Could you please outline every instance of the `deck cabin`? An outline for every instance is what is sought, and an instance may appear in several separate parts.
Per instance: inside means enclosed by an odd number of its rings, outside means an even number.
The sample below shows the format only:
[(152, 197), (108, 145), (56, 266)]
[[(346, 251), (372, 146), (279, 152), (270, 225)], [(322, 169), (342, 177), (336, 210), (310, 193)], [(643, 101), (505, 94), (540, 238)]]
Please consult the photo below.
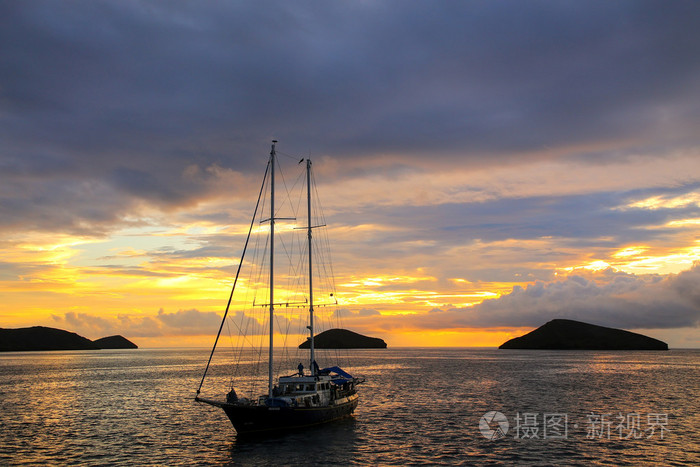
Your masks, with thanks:
[(274, 407), (325, 407), (347, 401), (347, 397), (355, 393), (355, 379), (348, 375), (349, 379), (343, 375), (331, 374), (327, 374), (283, 376), (279, 378), (279, 384), (273, 388), (273, 397), (261, 396), (258, 404)]

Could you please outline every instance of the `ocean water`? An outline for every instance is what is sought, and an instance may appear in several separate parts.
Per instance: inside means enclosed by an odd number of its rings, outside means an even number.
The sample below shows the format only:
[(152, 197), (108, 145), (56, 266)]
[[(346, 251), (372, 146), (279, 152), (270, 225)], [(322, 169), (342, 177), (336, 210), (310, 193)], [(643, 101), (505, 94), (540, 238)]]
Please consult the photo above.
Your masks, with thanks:
[[(239, 439), (222, 410), (192, 401), (208, 355), (208, 349), (141, 350), (10, 353), (0, 354), (0, 465), (307, 465), (311, 464), (364, 465), (583, 465), (700, 465), (700, 350), (672, 350), (667, 352), (539, 351), (507, 351), (492, 349), (399, 349), (351, 351), (348, 370), (366, 376), (367, 382), (361, 386), (361, 403), (351, 419), (264, 439)], [(222, 378), (223, 365), (214, 370), (214, 381)]]

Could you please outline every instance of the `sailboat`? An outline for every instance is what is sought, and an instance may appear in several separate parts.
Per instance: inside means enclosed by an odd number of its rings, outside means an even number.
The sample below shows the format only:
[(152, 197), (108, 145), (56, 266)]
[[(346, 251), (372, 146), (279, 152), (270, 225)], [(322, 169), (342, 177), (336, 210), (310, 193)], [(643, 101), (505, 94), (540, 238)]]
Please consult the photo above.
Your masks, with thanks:
[[(314, 322), (315, 304), (314, 300), (312, 232), (314, 228), (324, 226), (312, 224), (311, 161), (307, 158), (298, 163), (306, 161), (306, 224), (305, 228), (308, 241), (308, 289), (304, 307), (308, 309), (308, 372), (304, 372), (304, 366), (300, 362), (295, 372), (275, 378), (272, 365), (275, 360), (274, 333), (275, 313), (277, 308), (288, 308), (290, 303), (281, 301), (275, 297), (275, 222), (288, 218), (277, 217), (275, 205), (275, 166), (277, 162), (276, 140), (273, 140), (268, 163), (260, 193), (262, 194), (265, 186), (269, 186), (269, 218), (264, 220), (269, 224), (268, 242), (269, 256), (266, 263), (269, 270), (269, 297), (265, 297), (268, 302), (261, 305), (268, 311), (268, 352), (267, 391), (254, 397), (239, 397), (233, 382), (224, 400), (201, 397), (200, 392), (209, 368), (231, 304), (250, 236), (249, 232), (225, 313), (203, 376), (196, 394), (195, 401), (221, 408), (229, 418), (238, 435), (243, 435), (287, 431), (333, 421), (350, 416), (359, 403), (358, 384), (364, 382), (364, 378), (353, 376), (337, 365), (322, 368), (318, 365), (314, 340)], [(255, 211), (260, 203), (260, 194)], [(251, 230), (255, 219), (254, 213)]]

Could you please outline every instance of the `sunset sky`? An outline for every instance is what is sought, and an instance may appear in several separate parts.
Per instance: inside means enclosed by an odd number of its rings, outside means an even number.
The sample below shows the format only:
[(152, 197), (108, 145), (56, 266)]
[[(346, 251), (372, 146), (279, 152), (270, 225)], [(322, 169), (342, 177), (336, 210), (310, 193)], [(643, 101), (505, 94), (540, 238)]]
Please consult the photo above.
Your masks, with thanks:
[(224, 309), (273, 137), (283, 153), (312, 159), (329, 227), (340, 307), (346, 328), (384, 339), (390, 346), (496, 346), (558, 317), (638, 331), (680, 347), (700, 348), (700, 2), (694, 1), (266, 1), (29, 1), (0, 1), (0, 327), (52, 326), (93, 338), (120, 333), (143, 347), (211, 345)]

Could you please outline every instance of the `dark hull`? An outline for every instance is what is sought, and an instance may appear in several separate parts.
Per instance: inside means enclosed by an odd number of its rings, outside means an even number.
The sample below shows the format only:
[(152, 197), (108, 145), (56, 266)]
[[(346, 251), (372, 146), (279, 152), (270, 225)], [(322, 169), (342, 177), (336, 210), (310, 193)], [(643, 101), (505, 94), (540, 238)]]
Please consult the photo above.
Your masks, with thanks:
[(359, 401), (358, 395), (354, 394), (345, 403), (323, 407), (272, 407), (253, 405), (221, 404), (221, 408), (225, 411), (239, 435), (284, 431), (320, 424), (344, 418), (352, 414)]

